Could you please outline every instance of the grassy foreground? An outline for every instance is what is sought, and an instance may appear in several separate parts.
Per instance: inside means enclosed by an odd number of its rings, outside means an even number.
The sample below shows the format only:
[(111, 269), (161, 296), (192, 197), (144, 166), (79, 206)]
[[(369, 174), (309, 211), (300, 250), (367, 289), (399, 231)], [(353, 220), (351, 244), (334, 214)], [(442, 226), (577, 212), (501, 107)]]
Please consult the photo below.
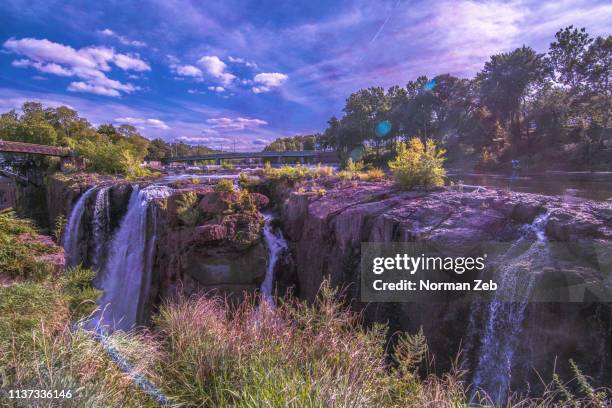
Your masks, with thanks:
[[(462, 381), (464, 373), (457, 369), (443, 376), (417, 374), (427, 354), (426, 339), (420, 334), (396, 336), (397, 344), (389, 353), (386, 326), (380, 325), (367, 329), (360, 324), (359, 317), (338, 302), (338, 293), (324, 285), (317, 301), (310, 305), (291, 299), (280, 300), (275, 310), (253, 298), (236, 307), (228, 307), (223, 299), (203, 296), (175, 299), (162, 304), (151, 328), (129, 333), (117, 332), (109, 337), (108, 344), (125, 356), (136, 372), (144, 376), (177, 407), (467, 407), (472, 393)], [(73, 324), (91, 313), (98, 292), (91, 288), (92, 272), (77, 267), (60, 275), (52, 272), (25, 279), (8, 279), (0, 282), (0, 406), (151, 407), (160, 405), (137, 386), (131, 377), (121, 370), (105, 348), (93, 335)], [(584, 377), (572, 380), (583, 388), (584, 397), (577, 398), (559, 381), (551, 383), (543, 398), (510, 400), (507, 406), (605, 406), (604, 395), (590, 388)], [(71, 390), (72, 398), (68, 400), (10, 400), (8, 392), (12, 389), (44, 389)], [(490, 405), (483, 396), (471, 402), (480, 405)], [(0, 223), (0, 232), (8, 236), (6, 224)], [(40, 262), (28, 255), (22, 262)]]

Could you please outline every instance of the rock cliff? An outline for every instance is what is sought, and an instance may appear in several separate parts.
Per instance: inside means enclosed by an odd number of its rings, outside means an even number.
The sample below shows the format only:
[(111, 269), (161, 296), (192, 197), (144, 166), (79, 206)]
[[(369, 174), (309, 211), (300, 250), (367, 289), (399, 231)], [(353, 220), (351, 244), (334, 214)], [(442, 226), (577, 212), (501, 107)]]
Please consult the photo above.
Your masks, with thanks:
[[(610, 287), (610, 280), (603, 282), (612, 272), (612, 203), (585, 201), (566, 202), (562, 198), (481, 188), (446, 188), (435, 191), (398, 191), (388, 182), (349, 182), (330, 179), (305, 182), (290, 188), (276, 186), (270, 190), (281, 212), (281, 221), (295, 260), (298, 294), (305, 299), (314, 298), (324, 278), (339, 286), (347, 285), (355, 309), (362, 310), (366, 323), (388, 322), (392, 329), (415, 331), (422, 327), (436, 356), (445, 356), (462, 348), (468, 353), (482, 340), (470, 338), (469, 316), (482, 326), (484, 316), (473, 311), (473, 304), (458, 302), (427, 304), (403, 303), (360, 303), (360, 255), (362, 242), (423, 242), (443, 250), (449, 256), (464, 256), (481, 253), (484, 242), (514, 242), (524, 231), (524, 225), (532, 223), (537, 215), (549, 212), (545, 231), (546, 239), (555, 242), (554, 262), (563, 262), (564, 254), (573, 253), (572, 263), (579, 259), (579, 265), (561, 265), (567, 272), (562, 281), (582, 283), (594, 277)], [(525, 341), (520, 344), (513, 373), (514, 386), (534, 375), (534, 367), (541, 373), (550, 373), (556, 356), (566, 359), (558, 364), (557, 370), (568, 370), (567, 358), (575, 358), (587, 372), (601, 380), (612, 377), (612, 313), (609, 303), (539, 303), (528, 305), (521, 336)], [(466, 368), (472, 368), (477, 355), (466, 357)], [(440, 368), (450, 365), (447, 361), (438, 361)]]

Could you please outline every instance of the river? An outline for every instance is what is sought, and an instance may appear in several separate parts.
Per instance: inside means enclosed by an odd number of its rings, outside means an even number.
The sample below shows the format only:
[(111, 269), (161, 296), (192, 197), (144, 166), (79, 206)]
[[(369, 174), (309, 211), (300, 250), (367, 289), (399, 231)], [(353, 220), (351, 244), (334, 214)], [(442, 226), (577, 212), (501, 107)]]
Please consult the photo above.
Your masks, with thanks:
[(604, 201), (612, 198), (612, 172), (546, 172), (534, 174), (523, 174), (519, 172), (513, 176), (511, 174), (493, 173), (465, 172), (449, 170), (448, 176), (451, 181), (468, 185), (474, 185), (499, 188), (512, 191), (534, 193), (552, 196), (561, 196), (569, 201), (579, 198)]

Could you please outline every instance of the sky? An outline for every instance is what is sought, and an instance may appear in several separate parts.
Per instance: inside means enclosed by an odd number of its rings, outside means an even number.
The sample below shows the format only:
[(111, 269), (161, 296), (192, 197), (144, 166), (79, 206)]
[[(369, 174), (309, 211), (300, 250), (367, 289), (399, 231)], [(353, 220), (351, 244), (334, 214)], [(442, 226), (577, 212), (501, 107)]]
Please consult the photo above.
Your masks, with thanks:
[(275, 138), (323, 131), (330, 116), (341, 115), (345, 99), (352, 92), (371, 86), (403, 85), (421, 75), (451, 74), (465, 78), (477, 73), (492, 54), (508, 51), (525, 44), (545, 53), (557, 30), (570, 24), (585, 28), (593, 35), (609, 35), (612, 30), (612, 1), (595, 1), (503, 1), (441, 0), (433, 1), (383, 0), (233, 1), (78, 1), (34, 0), (26, 1), (4, 0), (0, 6), (0, 113), (19, 107), (25, 100), (38, 100), (49, 106), (69, 105), (96, 126), (103, 123), (133, 124), (144, 136), (226, 149), (259, 150)]

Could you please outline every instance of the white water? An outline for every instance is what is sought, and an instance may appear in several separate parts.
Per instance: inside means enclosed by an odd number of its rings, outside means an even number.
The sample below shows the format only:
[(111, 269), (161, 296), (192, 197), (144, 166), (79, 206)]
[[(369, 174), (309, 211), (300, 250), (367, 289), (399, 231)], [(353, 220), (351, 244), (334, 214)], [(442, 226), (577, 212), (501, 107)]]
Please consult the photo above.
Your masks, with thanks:
[(146, 300), (151, 282), (151, 259), (156, 237), (154, 233), (147, 239), (147, 228), (148, 210), (150, 201), (156, 198), (164, 198), (168, 196), (171, 190), (162, 186), (150, 186), (142, 189), (135, 185), (129, 201), (127, 211), (111, 243), (108, 259), (102, 273), (98, 287), (105, 292), (99, 302), (100, 308), (93, 320), (96, 326), (112, 330), (120, 329), (127, 330), (139, 323), (142, 306)]
[[(530, 296), (535, 278), (535, 271), (541, 269), (537, 266), (547, 259), (547, 249), (545, 228), (550, 214), (546, 213), (536, 217), (532, 224), (525, 226), (525, 235), (514, 244), (501, 259), (501, 266), (497, 272), (496, 280), (499, 286), (494, 297), (487, 310), (487, 319), (478, 355), (479, 357), (474, 376), (473, 383), (476, 388), (485, 390), (495, 403), (503, 403), (510, 389), (511, 371), (514, 356), (523, 324), (525, 309)], [(528, 238), (527, 233), (535, 234), (536, 240), (525, 250), (523, 246)], [(479, 313), (479, 307), (475, 307), (470, 318), (470, 326), (473, 326), (474, 314)]]
[(64, 246), (66, 262), (66, 265), (70, 267), (78, 265), (81, 261), (78, 252), (79, 234), (81, 227), (81, 222), (85, 207), (86, 202), (96, 189), (96, 187), (94, 186), (81, 195), (71, 212), (68, 222), (65, 229), (64, 240)]
[(265, 277), (260, 289), (263, 298), (270, 304), (274, 304), (273, 295), (274, 270), (283, 252), (288, 251), (287, 243), (279, 229), (274, 229), (272, 224), (273, 218), (271, 214), (264, 214), (265, 221), (263, 234), (266, 245), (268, 249), (268, 259)]
[(93, 218), (93, 233), (94, 251), (92, 264), (95, 270), (99, 270), (103, 267), (104, 251), (106, 247), (109, 229), (110, 218), (109, 193), (110, 187), (106, 186), (101, 188), (98, 192), (96, 196)]

